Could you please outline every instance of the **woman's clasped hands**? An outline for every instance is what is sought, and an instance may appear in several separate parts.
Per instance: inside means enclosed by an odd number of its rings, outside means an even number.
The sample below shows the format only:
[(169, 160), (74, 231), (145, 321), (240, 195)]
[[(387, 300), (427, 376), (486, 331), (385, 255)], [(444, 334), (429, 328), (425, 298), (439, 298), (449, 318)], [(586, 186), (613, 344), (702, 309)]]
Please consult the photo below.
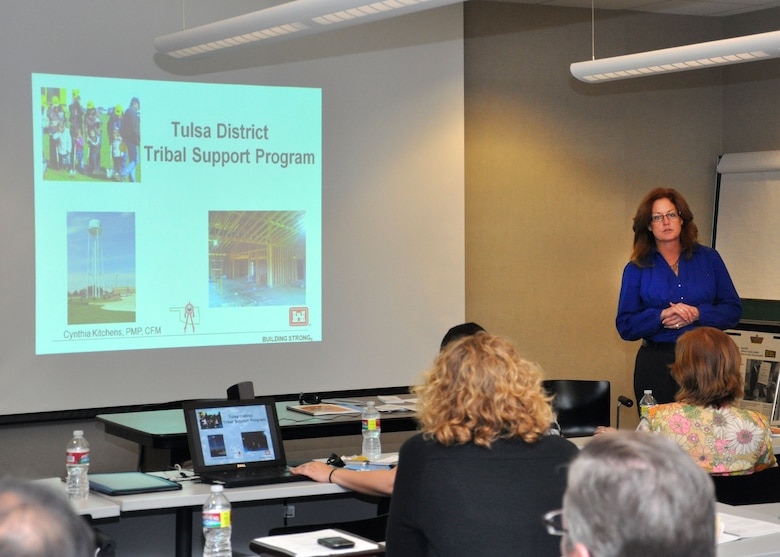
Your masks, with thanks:
[(670, 303), (670, 307), (661, 311), (661, 322), (664, 327), (670, 329), (679, 329), (691, 324), (699, 319), (699, 312), (697, 308), (684, 303)]

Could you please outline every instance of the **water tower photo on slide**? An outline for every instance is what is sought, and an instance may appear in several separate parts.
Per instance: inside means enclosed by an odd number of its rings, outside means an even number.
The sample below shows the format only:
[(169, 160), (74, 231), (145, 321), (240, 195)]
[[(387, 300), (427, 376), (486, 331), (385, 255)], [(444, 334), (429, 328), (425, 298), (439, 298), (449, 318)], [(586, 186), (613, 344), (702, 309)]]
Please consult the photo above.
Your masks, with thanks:
[(68, 324), (128, 323), (136, 321), (135, 214), (123, 212), (67, 212), (68, 306)]

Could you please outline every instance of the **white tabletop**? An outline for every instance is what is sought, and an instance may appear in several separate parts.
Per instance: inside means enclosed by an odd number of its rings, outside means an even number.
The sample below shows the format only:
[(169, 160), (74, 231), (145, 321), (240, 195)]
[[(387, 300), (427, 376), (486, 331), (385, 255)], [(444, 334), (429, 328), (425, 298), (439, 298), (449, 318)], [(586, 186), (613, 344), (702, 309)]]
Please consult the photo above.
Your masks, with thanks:
[[(741, 539), (731, 542), (717, 545), (717, 557), (780, 557), (780, 533), (746, 539)], [(780, 503), (753, 505), (734, 506), (718, 503), (717, 508), (718, 512), (747, 517), (769, 522), (780, 524), (779, 512), (780, 508)]]
[[(103, 496), (118, 506), (122, 512), (126, 512), (187, 507), (198, 507), (203, 505), (210, 492), (210, 485), (191, 481), (183, 481), (181, 490), (117, 496)], [(290, 498), (346, 493), (351, 492), (335, 484), (322, 483), (307, 480), (301, 481), (268, 485), (233, 488), (225, 488), (224, 493), (230, 502), (242, 502), (268, 500), (278, 500)]]
[[(116, 496), (110, 496), (91, 492), (87, 500), (71, 502), (75, 511), (82, 515), (89, 515), (95, 519), (118, 517), (123, 512), (180, 508), (202, 506), (210, 492), (210, 486), (196, 481), (186, 481), (181, 483), (183, 489), (176, 491), (169, 491)], [(244, 502), (317, 496), (346, 493), (351, 491), (336, 484), (320, 483), (308, 480), (295, 482), (225, 489), (224, 493), (231, 502)], [(64, 493), (65, 484), (59, 477), (34, 480)], [(156, 474), (166, 477), (172, 473), (161, 472)]]
[[(89, 496), (86, 500), (80, 501), (71, 501), (71, 505), (78, 514), (83, 515), (88, 515), (95, 519), (118, 517), (121, 511), (118, 503), (91, 491)], [(56, 491), (65, 492), (65, 483), (59, 478), (48, 478), (44, 479), (35, 480), (35, 483), (43, 484)]]

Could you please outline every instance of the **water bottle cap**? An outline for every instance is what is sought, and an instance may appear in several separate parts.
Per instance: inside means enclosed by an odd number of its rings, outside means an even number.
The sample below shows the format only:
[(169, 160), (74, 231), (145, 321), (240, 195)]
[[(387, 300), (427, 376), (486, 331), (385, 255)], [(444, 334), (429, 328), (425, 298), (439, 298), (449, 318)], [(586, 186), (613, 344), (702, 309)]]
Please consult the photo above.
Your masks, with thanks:
[(73, 436), (76, 437), (83, 437), (84, 433), (83, 430), (74, 430), (73, 432)]
[(645, 389), (644, 392), (644, 394), (652, 394), (652, 390), (650, 389)]
[(224, 487), (220, 484), (213, 484), (215, 485), (211, 485), (210, 490), (212, 493), (216, 493), (223, 492)]

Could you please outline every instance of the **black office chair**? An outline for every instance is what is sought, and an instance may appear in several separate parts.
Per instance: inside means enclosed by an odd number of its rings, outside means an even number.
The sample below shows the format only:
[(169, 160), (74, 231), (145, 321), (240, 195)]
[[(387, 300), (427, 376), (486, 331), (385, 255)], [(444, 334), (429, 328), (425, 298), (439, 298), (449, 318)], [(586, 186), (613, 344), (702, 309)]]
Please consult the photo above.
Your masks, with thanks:
[(116, 543), (114, 539), (107, 535), (99, 529), (93, 526), (92, 526), (95, 536), (95, 542), (96, 548), (95, 557), (115, 557), (116, 553)]
[(546, 391), (554, 398), (552, 403), (562, 435), (566, 437), (581, 437), (593, 435), (597, 426), (610, 426), (610, 382), (606, 380), (546, 380), (542, 382)]
[(775, 467), (743, 476), (712, 476), (715, 488), (717, 501), (731, 505), (742, 505), (772, 503), (780, 502), (780, 467)]

